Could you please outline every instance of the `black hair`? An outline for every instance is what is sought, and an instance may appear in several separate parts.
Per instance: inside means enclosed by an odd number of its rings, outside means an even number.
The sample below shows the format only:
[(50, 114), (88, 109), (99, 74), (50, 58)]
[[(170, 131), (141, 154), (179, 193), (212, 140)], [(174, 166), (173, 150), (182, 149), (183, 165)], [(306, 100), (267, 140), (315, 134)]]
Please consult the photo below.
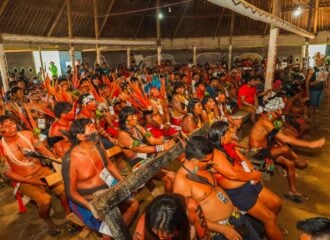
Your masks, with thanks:
[(203, 101), (202, 99), (202, 104), (205, 109), (205, 106), (208, 102), (211, 98), (212, 99), (215, 101), (215, 99), (213, 97), (209, 96), (204, 96)]
[(188, 142), (185, 148), (185, 155), (187, 160), (190, 160), (194, 158), (198, 160), (202, 160), (205, 156), (212, 153), (213, 151), (213, 147), (212, 145), (206, 137), (200, 136), (193, 136)]
[(221, 141), (221, 137), (224, 136), (227, 131), (228, 131), (229, 125), (227, 122), (223, 121), (217, 121), (213, 123), (210, 128), (208, 138), (211, 143), (218, 149), (222, 149), (221, 146), (222, 143), (219, 141)]
[(119, 117), (119, 128), (123, 130), (127, 130), (126, 122), (129, 115), (132, 115), (137, 113), (135, 109), (132, 107), (127, 106), (125, 107), (120, 110)]
[(254, 76), (250, 76), (246, 78), (246, 83), (250, 82), (251, 81), (256, 79), (256, 77)]
[(67, 113), (71, 111), (72, 107), (73, 107), (71, 103), (63, 101), (59, 101), (61, 102), (57, 102), (54, 107), (54, 113), (56, 117), (56, 118), (60, 118), (62, 113)]
[(187, 112), (193, 114), (194, 114), (194, 108), (196, 104), (202, 102), (197, 98), (194, 98), (190, 99), (190, 100), (187, 107)]
[(179, 234), (171, 239), (176, 240), (190, 240), (190, 224), (188, 219), (185, 201), (184, 197), (178, 194), (164, 194), (155, 198), (147, 207), (145, 213), (145, 240), (155, 240), (159, 239), (157, 235), (151, 229), (156, 229), (170, 234), (176, 232)]
[(201, 103), (201, 101), (197, 98), (194, 98), (190, 99), (190, 100), (187, 107), (187, 112), (192, 114), (193, 115), (193, 119), (195, 123), (196, 124), (197, 124), (199, 119), (198, 118), (200, 117), (196, 116), (195, 116), (194, 112), (194, 108), (197, 103)]
[(9, 119), (10, 121), (11, 119), (9, 116), (5, 115), (1, 115), (0, 118), (0, 124), (1, 124), (5, 121)]
[(60, 83), (64, 82), (68, 83), (68, 80), (66, 78), (62, 77), (58, 79), (58, 84), (62, 84)]
[(88, 82), (90, 81), (86, 78), (84, 78), (80, 80), (79, 85), (81, 85), (85, 82), (87, 81)]
[(81, 95), (80, 95), (78, 99), (78, 104), (82, 105), (82, 103), (84, 99), (85, 98), (91, 94), (89, 93), (85, 93)]
[(23, 91), (23, 89), (19, 87), (15, 87), (11, 89), (11, 93), (12, 95), (17, 93), (19, 90)]
[(201, 81), (199, 81), (195, 83), (194, 88), (197, 89), (200, 85), (204, 84), (202, 85), (206, 85)]
[(73, 121), (73, 123), (71, 124), (70, 131), (70, 140), (74, 146), (80, 143), (80, 140), (78, 140), (77, 135), (78, 134), (84, 134), (86, 129), (86, 125), (92, 123), (92, 120), (88, 118), (83, 118)]
[(18, 83), (15, 79), (14, 81), (10, 81), (9, 84), (9, 88), (14, 88), (12, 87), (17, 86)]
[(175, 95), (176, 94), (178, 89), (181, 88), (185, 88), (184, 83), (182, 82), (175, 82), (173, 88), (173, 89), (172, 95)]
[[(316, 218), (311, 218), (299, 221), (298, 221), (296, 225), (297, 229), (302, 231), (310, 235), (311, 235), (312, 239), (315, 240), (320, 239), (320, 240), (324, 237), (329, 237), (330, 235), (330, 218), (322, 217), (314, 217)], [(329, 238), (325, 238), (323, 239), (327, 239)]]

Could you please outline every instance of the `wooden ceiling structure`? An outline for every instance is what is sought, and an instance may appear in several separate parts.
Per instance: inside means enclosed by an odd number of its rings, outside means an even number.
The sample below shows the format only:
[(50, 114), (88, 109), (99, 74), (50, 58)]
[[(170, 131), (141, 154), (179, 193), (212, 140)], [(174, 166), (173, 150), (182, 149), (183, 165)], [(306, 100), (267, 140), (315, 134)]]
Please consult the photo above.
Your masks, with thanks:
[[(156, 39), (156, 0), (27, 0), (0, 0), (0, 35), (11, 34), (26, 36), (37, 36), (47, 38), (64, 38), (113, 39), (131, 39), (138, 43), (139, 40)], [(160, 11), (164, 17), (160, 20), (161, 39), (223, 37), (230, 35), (231, 10), (214, 5), (205, 0), (160, 0)], [(286, 21), (311, 32), (330, 31), (330, 0), (282, 0), (281, 18)], [(269, 33), (269, 24), (253, 20), (234, 12), (235, 18), (233, 36), (253, 35), (264, 36)], [(272, 11), (272, 0), (245, 0), (268, 13)], [(294, 16), (294, 10), (299, 7), (303, 13), (299, 16)], [(316, 20), (309, 23), (310, 16)], [(281, 34), (288, 33), (282, 30)], [(112, 44), (121, 44), (115, 42)]]

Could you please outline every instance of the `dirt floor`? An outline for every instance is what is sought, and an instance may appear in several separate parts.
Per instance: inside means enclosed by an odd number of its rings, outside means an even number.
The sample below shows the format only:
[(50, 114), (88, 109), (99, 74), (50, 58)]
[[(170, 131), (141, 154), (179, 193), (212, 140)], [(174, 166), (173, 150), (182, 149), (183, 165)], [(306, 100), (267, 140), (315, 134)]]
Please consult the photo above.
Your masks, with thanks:
[[(320, 129), (314, 129), (310, 134), (309, 139), (315, 139), (322, 136), (325, 136), (327, 143), (325, 147), (317, 150), (299, 149), (299, 153), (305, 158), (309, 160), (309, 167), (304, 170), (297, 170), (297, 180), (300, 191), (309, 197), (310, 201), (302, 203), (294, 203), (282, 197), (288, 190), (288, 185), (286, 179), (278, 168), (270, 182), (264, 182), (265, 185), (283, 198), (283, 208), (279, 216), (279, 224), (289, 230), (286, 240), (293, 240), (298, 239), (299, 233), (295, 228), (295, 225), (298, 220), (317, 216), (325, 216), (330, 217), (330, 192), (329, 188), (330, 176), (330, 127), (328, 124), (330, 121), (330, 100), (328, 104), (324, 103), (318, 113)], [(78, 234), (74, 235), (69, 234), (66, 230), (64, 216), (58, 201), (54, 198), (53, 217), (56, 223), (61, 227), (62, 231), (61, 235), (56, 237), (50, 237), (46, 232), (44, 225), (37, 215), (36, 207), (32, 203), (27, 204), (28, 211), (24, 214), (19, 214), (17, 208), (17, 204), (12, 193), (13, 189), (5, 184), (0, 189), (0, 240), (51, 240), (78, 239)], [(151, 199), (151, 197), (145, 190), (140, 196), (142, 208), (146, 206)], [(245, 136), (242, 141), (247, 142), (246, 132), (248, 129), (246, 127), (242, 135)], [(91, 235), (87, 239), (96, 239), (95, 236)]]

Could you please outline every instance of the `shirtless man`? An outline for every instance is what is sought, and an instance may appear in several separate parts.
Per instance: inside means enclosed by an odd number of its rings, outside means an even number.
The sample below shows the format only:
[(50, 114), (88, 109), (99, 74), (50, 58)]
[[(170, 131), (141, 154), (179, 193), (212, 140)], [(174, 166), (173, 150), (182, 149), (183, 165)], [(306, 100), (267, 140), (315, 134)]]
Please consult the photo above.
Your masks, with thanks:
[[(124, 107), (121, 111), (119, 115), (119, 124), (120, 130), (118, 136), (118, 144), (123, 150), (125, 157), (129, 164), (133, 169), (137, 167), (144, 161), (150, 158), (150, 154), (154, 154), (168, 150), (176, 144), (173, 140), (165, 141), (164, 138), (156, 138), (148, 131), (139, 125), (136, 111), (131, 107)], [(175, 173), (167, 170), (163, 168), (155, 177), (164, 181), (165, 185), (165, 192), (172, 192), (172, 187)]]
[(117, 144), (117, 140), (111, 137), (111, 135), (105, 131), (105, 129), (100, 126), (100, 116), (96, 116), (96, 112), (98, 105), (93, 95), (89, 94), (82, 94), (79, 98), (78, 103), (80, 104), (81, 108), (77, 116), (78, 120), (80, 118), (90, 118), (93, 122), (99, 133), (102, 138), (101, 139), (105, 148), (107, 149)]
[[(70, 128), (70, 134), (73, 147), (65, 155), (63, 159), (62, 175), (65, 183), (65, 189), (69, 199), (69, 203), (71, 208), (84, 223), (93, 229), (103, 234), (103, 239), (110, 239), (111, 233), (107, 225), (96, 216), (89, 202), (93, 199), (93, 193), (99, 190), (108, 188), (113, 186), (119, 181), (124, 180), (117, 169), (113, 164), (110, 159), (106, 157), (104, 149), (100, 143), (97, 130), (91, 120), (86, 118), (74, 120)], [(131, 198), (123, 202), (122, 206), (124, 222), (128, 225), (131, 223), (138, 209), (139, 204), (135, 199)]]
[[(15, 123), (6, 116), (0, 116), (0, 131), (2, 136), (1, 143), (2, 150), (5, 157), (3, 164), (7, 165), (6, 171), (4, 171), (7, 177), (20, 184), (18, 190), (24, 195), (29, 197), (37, 203), (39, 215), (44, 221), (46, 223), (48, 230), (47, 230), (50, 235), (56, 235), (60, 233), (58, 226), (53, 221), (50, 216), (51, 204), (52, 202), (51, 197), (47, 192), (45, 188), (46, 184), (40, 180), (53, 173), (50, 169), (41, 165), (39, 160), (31, 157), (25, 156), (22, 150), (26, 149), (39, 152), (47, 156), (54, 158), (54, 156), (38, 139), (34, 137), (32, 132), (28, 131), (17, 131), (17, 127)], [(50, 190), (55, 193), (55, 195), (59, 197), (64, 210), (67, 215), (71, 212), (68, 206), (64, 189), (64, 185), (60, 183), (56, 185)]]
[[(207, 170), (209, 165), (212, 161), (213, 157), (213, 148), (205, 137), (195, 136), (190, 139), (185, 149), (186, 159), (182, 164), (182, 166), (178, 171), (175, 179), (174, 192), (182, 195), (186, 197), (191, 197), (199, 203), (204, 213), (209, 230), (217, 234), (212, 239), (226, 239), (235, 240), (250, 239), (256, 240), (260, 239), (255, 231), (243, 215), (240, 214), (233, 205), (225, 191), (218, 186), (212, 173)], [(239, 233), (242, 225), (244, 225), (249, 232), (248, 236), (243, 236), (243, 231)]]
[(174, 85), (173, 89), (172, 98), (172, 109), (173, 107), (172, 116), (172, 123), (177, 126), (180, 126), (181, 128), (183, 117), (186, 115), (187, 111), (188, 100), (186, 98), (184, 94), (185, 92), (185, 88), (183, 83), (181, 82), (176, 82)]
[(70, 149), (71, 145), (71, 143), (67, 136), (62, 132), (66, 132), (69, 133), (69, 131), (71, 124), (75, 117), (74, 109), (70, 103), (68, 102), (60, 102), (56, 103), (54, 108), (54, 112), (56, 119), (50, 127), (47, 141), (49, 146), (52, 147), (53, 151), (58, 157), (62, 158), (66, 152)]
[(213, 98), (209, 96), (205, 96), (203, 99), (202, 104), (204, 108), (204, 109), (202, 112), (202, 118), (204, 123), (208, 123), (207, 122), (211, 124), (215, 121), (220, 120), (219, 112), (215, 101), (214, 98)]
[(295, 146), (310, 148), (317, 148), (321, 147), (326, 143), (324, 138), (314, 141), (304, 141), (285, 134), (280, 130), (275, 128), (274, 123), (281, 115), (284, 104), (282, 98), (276, 97), (268, 102), (265, 106), (263, 115), (262, 113), (260, 117), (251, 130), (249, 138), (250, 151), (256, 152), (255, 157), (260, 160), (270, 159), (274, 159), (275, 163), (279, 164), (285, 167), (287, 171), (287, 176), (290, 190), (284, 196), (293, 201), (301, 202), (309, 199), (303, 196), (297, 189), (296, 183), (295, 168), (296, 165), (302, 167), (308, 164), (304, 161), (299, 159), (298, 157), (288, 145), (289, 144)]
[(161, 99), (159, 90), (156, 88), (151, 88), (150, 91), (150, 99), (151, 109), (153, 110), (145, 112), (145, 116), (147, 123), (147, 124), (146, 128), (152, 133), (154, 137), (158, 138), (159, 137), (169, 137), (174, 135), (178, 133), (177, 132), (174, 128), (172, 128), (169, 120), (170, 120), (169, 112), (164, 100)]

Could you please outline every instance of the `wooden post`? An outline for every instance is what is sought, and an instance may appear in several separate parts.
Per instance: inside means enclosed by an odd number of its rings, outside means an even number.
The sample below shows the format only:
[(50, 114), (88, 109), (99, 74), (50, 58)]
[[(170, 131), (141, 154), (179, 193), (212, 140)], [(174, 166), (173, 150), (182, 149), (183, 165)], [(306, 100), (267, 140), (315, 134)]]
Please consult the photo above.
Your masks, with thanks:
[[(177, 143), (174, 147), (153, 159), (129, 175), (122, 181), (121, 181), (116, 185), (109, 189), (99, 191), (93, 194), (95, 199), (90, 202), (100, 218), (105, 220), (109, 227), (114, 239), (122, 240), (131, 239), (127, 233), (127, 230), (125, 230), (122, 221), (119, 216), (119, 212), (117, 209), (118, 204), (129, 197), (130, 197), (132, 192), (136, 192), (139, 188), (154, 176), (164, 167), (179, 156), (184, 150), (183, 146)], [(191, 137), (194, 136), (199, 135), (203, 136), (207, 134), (209, 127), (208, 123), (192, 134)]]
[(109, 228), (114, 239), (127, 240), (128, 240), (132, 239), (129, 230), (126, 226), (122, 218), (121, 212), (117, 206), (109, 211), (105, 217), (105, 221), (109, 227)]
[(131, 49), (129, 48), (127, 48), (127, 68), (130, 69), (131, 65), (131, 56), (130, 58), (131, 53)]
[(9, 77), (8, 68), (6, 60), (6, 58), (4, 50), (4, 46), (1, 40), (0, 45), (0, 69), (2, 82), (4, 90), (4, 92), (7, 92), (9, 89), (9, 85), (8, 81)]
[[(93, 5), (94, 21), (95, 37), (96, 40), (100, 39), (99, 38), (99, 22), (97, 6), (97, 0), (93, 0)], [(101, 50), (98, 43), (97, 45), (96, 43), (96, 62), (97, 64), (101, 64)]]
[(306, 44), (304, 44), (303, 46), (302, 44), (301, 51), (301, 57), (300, 64), (300, 68), (301, 70), (304, 66), (304, 63), (306, 51)]
[[(269, 40), (269, 45), (267, 61), (266, 77), (265, 84), (265, 90), (271, 89), (274, 78), (274, 73), (277, 55), (277, 39), (279, 31), (278, 27), (271, 26)], [(273, 14), (278, 17), (280, 17), (281, 7), (282, 0), (274, 0), (273, 3)]]
[(71, 43), (70, 46), (69, 52), (71, 65), (72, 68), (75, 72), (75, 62), (74, 51), (74, 47), (71, 46)]
[(193, 63), (196, 67), (197, 63), (197, 48), (195, 45), (193, 48)]
[(45, 71), (46, 69), (44, 67), (42, 55), (41, 47), (39, 47), (39, 55), (41, 67), (42, 78), (44, 81), (45, 77)]
[(160, 0), (157, 0), (156, 3), (156, 19), (157, 35), (157, 61), (158, 67), (161, 63), (161, 34), (160, 17)]
[(315, 9), (314, 22), (314, 26), (313, 30), (314, 34), (317, 34), (318, 25), (319, 11), (319, 0), (315, 0)]
[[(72, 14), (71, 7), (71, 0), (65, 0), (67, 13), (68, 21), (68, 30), (69, 40), (71, 40), (73, 36), (72, 25), (72, 17), (71, 12)], [(71, 42), (69, 44), (69, 52), (71, 64), (72, 69), (75, 69), (74, 56), (74, 49)]]
[(232, 62), (232, 41), (234, 28), (235, 18), (235, 14), (232, 10), (231, 14), (230, 31), (229, 41), (228, 58), (228, 64), (227, 68), (228, 70), (228, 74), (231, 70)]

